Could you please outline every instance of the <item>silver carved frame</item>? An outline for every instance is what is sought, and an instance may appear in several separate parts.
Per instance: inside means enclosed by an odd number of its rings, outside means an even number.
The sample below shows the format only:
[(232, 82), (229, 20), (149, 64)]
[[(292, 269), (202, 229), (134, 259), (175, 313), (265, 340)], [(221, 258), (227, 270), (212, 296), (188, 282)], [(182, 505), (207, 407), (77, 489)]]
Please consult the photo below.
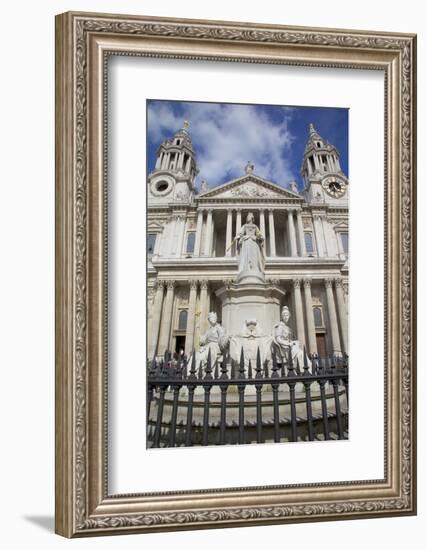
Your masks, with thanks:
[[(67, 537), (311, 521), (407, 515), (416, 514), (416, 400), (415, 387), (416, 242), (415, 193), (416, 36), (409, 34), (288, 27), (229, 22), (186, 20), (84, 13), (66, 13), (56, 17), (56, 511), (56, 532)], [(385, 93), (386, 279), (385, 450), (385, 479), (363, 481), (122, 495), (107, 494), (106, 303), (106, 65), (107, 55), (130, 55), (251, 63), (292, 64), (300, 66), (362, 68), (385, 71)]]

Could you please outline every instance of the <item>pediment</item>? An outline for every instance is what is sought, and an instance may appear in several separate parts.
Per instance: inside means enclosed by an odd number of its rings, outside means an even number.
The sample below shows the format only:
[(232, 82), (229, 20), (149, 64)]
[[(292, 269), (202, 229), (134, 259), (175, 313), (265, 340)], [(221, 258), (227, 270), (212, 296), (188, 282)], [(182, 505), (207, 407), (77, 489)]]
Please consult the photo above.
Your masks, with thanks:
[(291, 199), (303, 199), (300, 195), (289, 190), (283, 188), (276, 184), (253, 175), (248, 175), (229, 182), (198, 195), (198, 198), (227, 199)]
[(153, 220), (148, 223), (147, 228), (149, 230), (161, 230), (163, 229), (163, 225)]
[(348, 221), (346, 220), (341, 220), (343, 221), (336, 222), (333, 227), (337, 230), (348, 230)]

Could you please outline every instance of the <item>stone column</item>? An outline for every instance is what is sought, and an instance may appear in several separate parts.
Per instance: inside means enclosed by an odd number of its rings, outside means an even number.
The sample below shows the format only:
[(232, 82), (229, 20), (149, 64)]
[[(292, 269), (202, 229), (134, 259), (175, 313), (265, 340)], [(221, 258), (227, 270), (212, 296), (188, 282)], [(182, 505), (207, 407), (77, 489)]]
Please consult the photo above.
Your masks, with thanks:
[(161, 166), (162, 154), (161, 154), (157, 157), (156, 162), (155, 169), (160, 169)]
[(163, 312), (161, 322), (159, 343), (158, 350), (158, 354), (163, 354), (169, 350), (169, 344), (171, 327), (172, 319), (172, 314), (174, 291), (175, 281), (171, 280), (166, 282), (167, 290)]
[(288, 232), (289, 236), (290, 254), (293, 257), (297, 256), (297, 246), (296, 239), (294, 222), (293, 215), (293, 210), (289, 209), (287, 213), (288, 215)]
[(191, 157), (189, 157), (186, 164), (185, 169), (185, 173), (190, 173), (191, 167)]
[(212, 224), (212, 209), (208, 209), (207, 220), (206, 225), (205, 243), (204, 255), (206, 256), (210, 256), (211, 254), (212, 242), (212, 229), (213, 231)]
[(203, 225), (203, 211), (199, 209), (198, 213), (196, 231), (194, 254), (196, 256), (200, 256), (201, 242), (202, 231)]
[(208, 280), (201, 280), (200, 283), (200, 334), (201, 336), (206, 332), (208, 323), (207, 319), (208, 311)]
[(186, 225), (186, 221), (185, 217), (181, 216), (180, 216), (177, 221), (178, 221), (178, 226), (179, 230), (178, 230), (177, 251), (177, 255), (179, 258), (182, 254), (182, 252), (184, 241), (185, 229)]
[(299, 251), (301, 256), (306, 256), (306, 251), (304, 235), (304, 231), (302, 219), (302, 215), (301, 210), (297, 210), (297, 225), (298, 233)]
[(313, 215), (313, 222), (314, 234), (316, 241), (317, 255), (320, 257), (324, 257), (326, 254), (325, 245), (325, 241), (323, 231), (323, 227), (321, 219), (321, 216), (317, 215)]
[(335, 303), (333, 291), (332, 287), (333, 279), (327, 278), (325, 280), (325, 284), (327, 297), (327, 301), (328, 313), (330, 325), (333, 353), (333, 354), (341, 355), (341, 349), (339, 333), (337, 318), (335, 307)]
[(187, 323), (187, 327), (185, 347), (185, 353), (188, 357), (192, 353), (194, 346), (195, 319), (196, 308), (197, 286), (198, 285), (197, 280), (190, 280), (189, 306), (188, 310)]
[(171, 153), (165, 153), (163, 161), (162, 169), (168, 169), (170, 154)]
[[(302, 346), (305, 346), (305, 341), (304, 320), (302, 300), (301, 293), (301, 279), (294, 279), (293, 282), (294, 295), (295, 309), (296, 320), (297, 338)], [(304, 367), (301, 364), (300, 368)]]
[(308, 340), (308, 346), (307, 353), (317, 353), (317, 345), (315, 329), (313, 309), (311, 287), (311, 279), (307, 278), (303, 280), (304, 288), (305, 307), (306, 313), (307, 324)]
[(183, 169), (184, 159), (185, 153), (183, 150), (180, 154), (179, 158), (179, 162), (178, 169)]
[(342, 278), (335, 278), (335, 286), (337, 301), (339, 319), (341, 331), (342, 339), (342, 344), (343, 350), (346, 354), (348, 351), (348, 319), (344, 297), (344, 293), (343, 284)]
[(226, 249), (225, 254), (227, 256), (231, 256), (232, 228), (232, 210), (228, 208), (227, 212), (227, 216), (226, 235), (226, 241), (225, 245)]
[(264, 210), (261, 209), (259, 212), (260, 222), (260, 231), (262, 235), (264, 238), (264, 243), (266, 242), (266, 238), (265, 221), (265, 214)]
[(276, 254), (275, 231), (274, 220), (274, 214), (273, 209), (269, 209), (269, 222), (270, 244), (270, 256), (274, 257)]
[(237, 209), (236, 212), (236, 235), (238, 235), (241, 229), (241, 209)]
[(153, 309), (151, 321), (151, 339), (149, 343), (148, 354), (148, 358), (151, 359), (156, 354), (158, 342), (162, 308), (163, 302), (164, 288), (165, 282), (161, 280), (157, 280), (155, 287), (155, 294), (153, 302)]

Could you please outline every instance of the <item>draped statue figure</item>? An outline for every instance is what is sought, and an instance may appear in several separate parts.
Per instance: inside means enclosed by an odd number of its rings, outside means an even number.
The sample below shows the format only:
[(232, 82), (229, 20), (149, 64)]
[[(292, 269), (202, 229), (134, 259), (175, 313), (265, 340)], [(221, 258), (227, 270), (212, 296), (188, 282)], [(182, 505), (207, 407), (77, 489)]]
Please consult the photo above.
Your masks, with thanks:
[(228, 345), (228, 338), (223, 327), (217, 322), (217, 316), (215, 312), (210, 312), (208, 315), (208, 322), (209, 326), (207, 332), (200, 337), (200, 349), (197, 355), (197, 366), (201, 361), (203, 365), (206, 365), (210, 350), (211, 355), (212, 367), (216, 364), (218, 358), (226, 349)]
[[(304, 364), (304, 351), (299, 341), (295, 340), (291, 329), (288, 324), (290, 317), (290, 312), (288, 306), (283, 306), (281, 314), (281, 321), (274, 325), (273, 330), (272, 352), (275, 353), (281, 363), (288, 364), (289, 352), (290, 351), (294, 368), (296, 367), (297, 360), (301, 371), (302, 371)], [(310, 367), (311, 363), (307, 356), (307, 363)]]
[(240, 232), (236, 237), (239, 253), (239, 266), (238, 270), (237, 283), (247, 282), (250, 283), (265, 283), (264, 270), (264, 237), (254, 222), (254, 216), (252, 212), (247, 215), (246, 223), (241, 228)]

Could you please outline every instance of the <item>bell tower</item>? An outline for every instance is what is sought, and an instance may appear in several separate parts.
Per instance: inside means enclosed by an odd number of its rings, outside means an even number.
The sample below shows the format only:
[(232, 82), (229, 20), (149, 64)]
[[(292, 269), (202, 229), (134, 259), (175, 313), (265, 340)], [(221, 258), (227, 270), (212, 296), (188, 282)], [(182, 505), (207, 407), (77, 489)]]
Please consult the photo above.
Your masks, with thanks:
[(308, 203), (314, 203), (318, 202), (327, 203), (336, 206), (346, 205), (348, 201), (348, 180), (341, 169), (339, 157), (339, 152), (336, 147), (320, 136), (312, 123), (309, 124), (309, 134), (305, 149), (301, 170), (301, 174), (304, 182), (304, 192)]
[(178, 202), (191, 203), (194, 195), (194, 181), (198, 172), (192, 142), (188, 131), (189, 127), (188, 121), (184, 121), (182, 128), (171, 138), (164, 141), (158, 148), (155, 167), (148, 177), (148, 199), (149, 203), (163, 203)]

